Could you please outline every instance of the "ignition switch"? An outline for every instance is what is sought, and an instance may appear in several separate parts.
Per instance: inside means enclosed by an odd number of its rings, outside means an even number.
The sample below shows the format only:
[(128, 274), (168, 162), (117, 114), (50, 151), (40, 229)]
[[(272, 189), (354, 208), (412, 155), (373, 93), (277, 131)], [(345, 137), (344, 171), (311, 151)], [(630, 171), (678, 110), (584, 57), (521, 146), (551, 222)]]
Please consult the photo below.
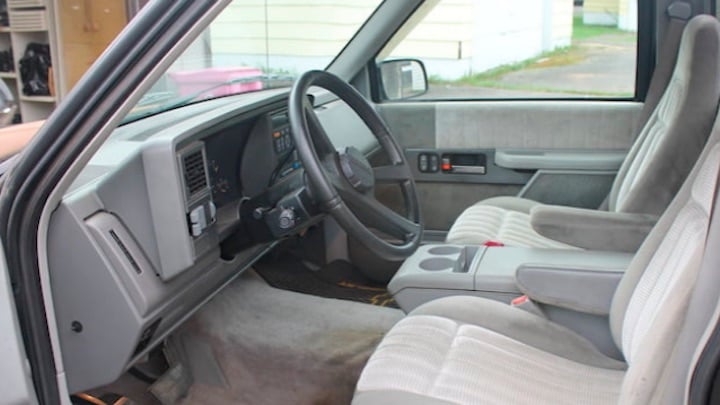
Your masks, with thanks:
[(278, 219), (278, 224), (281, 229), (289, 229), (295, 226), (295, 222), (296, 216), (295, 212), (293, 208), (282, 208), (279, 214)]

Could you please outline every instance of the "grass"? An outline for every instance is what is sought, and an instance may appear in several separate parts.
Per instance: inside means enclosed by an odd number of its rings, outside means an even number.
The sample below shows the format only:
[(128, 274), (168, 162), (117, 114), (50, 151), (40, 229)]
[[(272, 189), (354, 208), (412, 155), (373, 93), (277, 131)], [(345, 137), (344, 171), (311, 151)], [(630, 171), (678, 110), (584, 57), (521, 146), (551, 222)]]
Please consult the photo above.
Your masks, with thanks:
[(635, 33), (627, 31), (614, 27), (595, 25), (588, 25), (584, 24), (581, 16), (577, 16), (573, 18), (573, 30), (572, 43), (575, 44), (579, 41), (583, 41), (600, 36), (609, 36), (604, 40), (612, 43), (627, 44), (635, 43), (637, 38)]

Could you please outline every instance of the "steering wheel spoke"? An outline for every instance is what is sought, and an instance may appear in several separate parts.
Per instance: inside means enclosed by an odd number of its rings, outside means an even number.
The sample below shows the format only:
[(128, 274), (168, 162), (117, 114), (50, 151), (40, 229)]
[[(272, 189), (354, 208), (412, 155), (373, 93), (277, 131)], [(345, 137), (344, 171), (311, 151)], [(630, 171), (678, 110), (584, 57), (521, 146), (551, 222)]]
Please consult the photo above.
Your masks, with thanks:
[(417, 236), (421, 229), (421, 224), (415, 223), (382, 204), (374, 198), (357, 192), (343, 188), (338, 190), (341, 197), (359, 220), (368, 226), (379, 230), (404, 242), (410, 241)]
[(392, 183), (398, 183), (406, 181), (412, 178), (412, 174), (406, 164), (401, 164), (399, 165), (389, 165), (381, 166), (373, 168), (375, 179), (377, 182)]
[(337, 158), (336, 153), (329, 153), (319, 158), (322, 167), (332, 182), (337, 188), (337, 183), (340, 179), (341, 175), (338, 169), (336, 162)]
[(335, 157), (328, 157), (327, 159), (323, 159), (323, 168), (330, 182), (337, 191), (341, 198), (345, 195), (350, 196), (354, 193), (360, 193), (355, 190), (352, 187), (343, 176), (340, 172), (336, 165), (334, 161)]

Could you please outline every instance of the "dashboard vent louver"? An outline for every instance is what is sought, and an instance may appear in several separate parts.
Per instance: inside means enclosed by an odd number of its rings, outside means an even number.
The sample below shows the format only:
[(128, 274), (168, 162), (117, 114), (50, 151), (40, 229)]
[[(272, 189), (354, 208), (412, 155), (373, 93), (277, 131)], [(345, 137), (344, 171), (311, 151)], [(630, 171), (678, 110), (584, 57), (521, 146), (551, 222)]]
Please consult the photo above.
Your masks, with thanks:
[(205, 190), (208, 186), (207, 182), (206, 169), (202, 150), (197, 150), (182, 157), (183, 168), (185, 184), (187, 191), (188, 197), (192, 197), (197, 193)]

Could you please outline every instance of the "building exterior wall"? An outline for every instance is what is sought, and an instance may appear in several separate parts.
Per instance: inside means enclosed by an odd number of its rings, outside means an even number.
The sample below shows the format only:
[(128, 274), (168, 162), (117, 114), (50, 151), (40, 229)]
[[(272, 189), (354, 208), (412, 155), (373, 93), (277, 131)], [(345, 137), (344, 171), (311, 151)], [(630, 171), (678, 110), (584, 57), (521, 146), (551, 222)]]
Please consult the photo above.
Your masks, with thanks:
[(550, 1), (552, 9), (552, 38), (549, 46), (545, 47), (544, 50), (550, 50), (559, 47), (563, 47), (571, 45), (573, 30), (573, 24), (574, 6), (572, 1), (556, 0), (545, 0), (546, 2)]
[(584, 0), (583, 5), (583, 23), (590, 25), (596, 25), (617, 26), (619, 14), (620, 0)]
[[(427, 63), (429, 71), (439, 73), (443, 78), (452, 79), (468, 74), (481, 72), (505, 64), (521, 61), (554, 49), (570, 45), (572, 34), (572, 16), (573, 6), (571, 0), (516, 0), (499, 2), (495, 0), (441, 0), (391, 53), (390, 57), (418, 57)], [(296, 73), (328, 64), (350, 38), (376, 4), (361, 0), (315, 0), (310, 5), (304, 0), (244, 0), (232, 2), (212, 27), (209, 38), (215, 66), (253, 66), (283, 72)]]
[[(327, 65), (342, 48), (379, 2), (369, 2), (365, 0), (313, 0), (311, 7), (306, 0), (244, 0), (232, 2), (211, 27), (211, 41), (212, 53), (217, 56), (214, 65), (240, 65), (271, 68), (294, 73), (306, 70), (305, 66), (315, 67)], [(296, 55), (303, 55), (303, 60), (297, 59)], [(272, 55), (277, 58), (268, 58), (267, 55)]]
[(620, 0), (619, 14), (618, 23), (618, 28), (623, 30), (637, 32), (637, 21), (638, 15), (637, 0)]
[(438, 73), (443, 79), (454, 79), (464, 75), (482, 72), (506, 64), (522, 61), (552, 50), (570, 45), (572, 34), (572, 18), (573, 6), (571, 0), (519, 0), (499, 2), (495, 0), (442, 0), (389, 56), (394, 57), (419, 57), (426, 63), (429, 71)]
[(637, 31), (637, 0), (584, 0), (583, 9), (583, 23), (591, 25), (604, 25), (617, 27), (624, 30), (633, 31)]

